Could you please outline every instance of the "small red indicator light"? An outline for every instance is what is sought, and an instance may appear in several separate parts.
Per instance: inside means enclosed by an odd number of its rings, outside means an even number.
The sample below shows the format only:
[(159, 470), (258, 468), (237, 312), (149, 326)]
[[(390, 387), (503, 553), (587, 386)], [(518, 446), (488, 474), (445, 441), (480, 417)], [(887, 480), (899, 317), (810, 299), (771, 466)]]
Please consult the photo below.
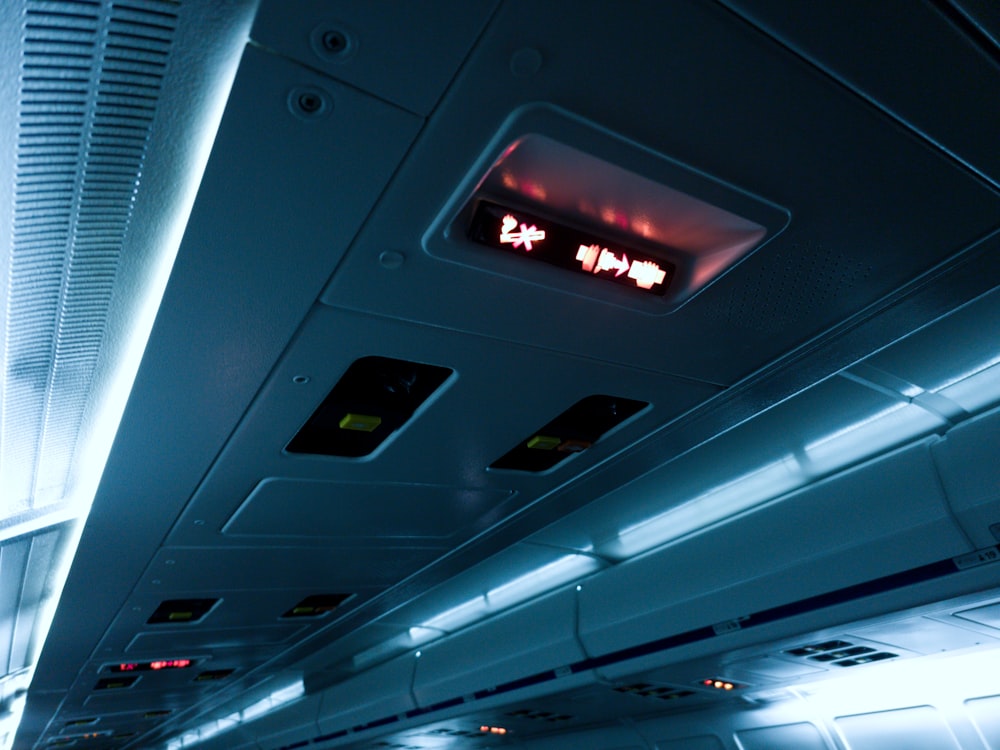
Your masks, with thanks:
[(110, 667), (110, 671), (115, 673), (141, 671), (156, 671), (166, 669), (180, 669), (192, 666), (193, 661), (189, 659), (174, 659), (170, 660), (159, 660), (141, 663), (121, 663)]
[(482, 725), (479, 729), (482, 733), (488, 734), (499, 735), (504, 735), (508, 733), (507, 729), (503, 727), (499, 727), (486, 725)]
[(700, 682), (704, 686), (726, 691), (731, 691), (738, 688), (742, 688), (747, 686), (722, 679), (713, 679), (705, 679)]
[(151, 670), (157, 670), (175, 668), (185, 668), (191, 665), (191, 660), (183, 659), (178, 659), (176, 660), (163, 660), (150, 662), (149, 666)]

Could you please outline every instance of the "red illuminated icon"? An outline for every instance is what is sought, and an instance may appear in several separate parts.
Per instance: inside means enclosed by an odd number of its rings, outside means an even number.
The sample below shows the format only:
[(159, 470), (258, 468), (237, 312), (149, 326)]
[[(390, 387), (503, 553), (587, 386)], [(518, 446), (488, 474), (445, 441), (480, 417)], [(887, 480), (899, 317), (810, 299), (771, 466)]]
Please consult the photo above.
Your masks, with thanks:
[(520, 223), (520, 228), (518, 228), (519, 221), (513, 216), (509, 214), (503, 217), (499, 241), (503, 244), (510, 244), (516, 249), (523, 245), (525, 250), (530, 252), (533, 248), (532, 243), (544, 241), (547, 232), (538, 229), (534, 224), (529, 227), (526, 223)]
[(576, 255), (576, 260), (580, 261), (583, 271), (597, 273), (604, 271), (614, 271), (616, 277), (621, 275), (630, 270), (630, 263), (624, 252), (621, 257), (607, 248), (602, 248), (598, 245), (580, 245)]
[(589, 272), (594, 271), (597, 260), (600, 254), (600, 247), (597, 245), (580, 245), (576, 256), (576, 260), (580, 261), (584, 271)]
[(624, 273), (629, 270), (629, 262), (627, 256), (623, 253), (621, 259), (613, 252), (605, 248), (602, 250), (597, 262), (598, 270), (607, 271), (615, 271), (615, 277), (620, 276)]
[(503, 727), (498, 727), (486, 725), (482, 725), (480, 728), (480, 732), (485, 733), (497, 735), (503, 735), (507, 734), (508, 730)]
[(176, 660), (168, 660), (154, 661), (150, 663), (150, 670), (157, 670), (169, 668), (185, 668), (191, 665), (191, 661), (186, 659), (180, 659)]
[(116, 671), (122, 672), (129, 671), (133, 671), (138, 668), (138, 664), (134, 663), (121, 663)]
[(650, 289), (655, 285), (663, 283), (666, 273), (659, 265), (651, 261), (634, 261), (631, 265), (629, 272), (629, 278), (635, 280), (637, 286), (643, 289)]

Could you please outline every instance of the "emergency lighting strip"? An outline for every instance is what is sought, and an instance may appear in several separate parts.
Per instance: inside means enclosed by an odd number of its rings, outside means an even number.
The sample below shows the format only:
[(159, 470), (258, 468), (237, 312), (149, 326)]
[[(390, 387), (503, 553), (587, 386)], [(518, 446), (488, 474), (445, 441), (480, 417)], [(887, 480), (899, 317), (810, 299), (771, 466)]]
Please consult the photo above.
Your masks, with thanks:
[[(766, 609), (739, 619), (697, 628), (645, 643), (579, 661), (564, 667), (548, 670), (475, 692), (471, 696), (455, 698), (324, 735), (278, 747), (273, 750), (295, 750), (311, 744), (319, 744), (372, 730), (547, 682), (707, 640), (723, 634), (768, 624), (864, 598), (943, 578), (975, 567), (1000, 562), (1000, 545), (985, 548), (954, 558), (950, 558), (794, 602)], [(697, 685), (729, 692), (744, 685), (712, 678)]]

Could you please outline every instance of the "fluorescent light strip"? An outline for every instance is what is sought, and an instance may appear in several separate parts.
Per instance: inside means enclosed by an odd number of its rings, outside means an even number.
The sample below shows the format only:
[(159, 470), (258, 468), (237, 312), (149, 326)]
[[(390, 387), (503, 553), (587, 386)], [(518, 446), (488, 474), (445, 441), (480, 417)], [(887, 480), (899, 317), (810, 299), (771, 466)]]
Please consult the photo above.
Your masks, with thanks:
[(622, 561), (709, 526), (806, 484), (808, 477), (793, 456), (789, 454), (756, 470), (732, 480), (667, 511), (642, 522), (622, 529), (613, 540), (598, 546), (599, 553)]
[(529, 600), (562, 585), (578, 579), (601, 568), (602, 564), (597, 558), (579, 554), (572, 554), (563, 556), (491, 589), (486, 593), (451, 608), (421, 623), (420, 628), (440, 631), (453, 632), (472, 623)]
[(578, 579), (601, 568), (603, 564), (597, 558), (580, 554), (571, 554), (559, 558), (497, 586), (487, 592), (448, 609), (415, 626), (411, 626), (406, 632), (381, 642), (355, 655), (352, 660), (355, 669), (362, 670), (409, 650), (424, 645), (513, 606), (523, 603), (562, 585)]
[(826, 476), (947, 427), (948, 423), (941, 417), (915, 405), (903, 402), (881, 410), (863, 419), (834, 431), (804, 446), (801, 455), (788, 454), (752, 472), (745, 474), (649, 519), (622, 529), (615, 538), (598, 546), (601, 554), (623, 560), (679, 539), (807, 485), (817, 477)]
[(936, 430), (946, 428), (948, 423), (942, 418), (916, 405), (902, 403), (881, 411), (869, 417), (806, 445), (804, 449), (809, 461), (809, 468), (814, 473), (825, 474), (853, 464), (925, 436)]
[(266, 715), (299, 699), (305, 694), (304, 685), (301, 679), (293, 683), (244, 708), (219, 719), (210, 721), (171, 740), (165, 746), (166, 750), (179, 750), (199, 744), (211, 738)]

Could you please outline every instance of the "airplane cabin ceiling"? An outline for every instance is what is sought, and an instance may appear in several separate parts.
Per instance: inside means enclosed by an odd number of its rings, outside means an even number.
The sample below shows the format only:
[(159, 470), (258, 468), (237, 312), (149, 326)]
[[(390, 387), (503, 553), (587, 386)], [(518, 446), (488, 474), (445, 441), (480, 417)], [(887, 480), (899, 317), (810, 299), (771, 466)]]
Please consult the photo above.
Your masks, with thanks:
[[(978, 2), (842, 2), (819, 8), (756, 0), (611, 3), (600, 0), (439, 0), (433, 3), (263, 0), (254, 4), (180, 2), (134, 207), (137, 236), (165, 232), (154, 211), (190, 169), (190, 112), (215, 105), (226, 56), (240, 59), (156, 321), (30, 690), (15, 749), (42, 748), (93, 730), (101, 736), (79, 747), (154, 748), (298, 678), (306, 681), (300, 736), (363, 745), (346, 729), (463, 697), (479, 677), (395, 665), (416, 629), (450, 637), (464, 628), (435, 618), (536, 571), (576, 564), (622, 611), (580, 610), (571, 590), (539, 582), (540, 610), (502, 621), (482, 652), (502, 649), (504, 633), (536, 630), (554, 668), (624, 651), (648, 639), (644, 607), (672, 628), (709, 626), (740, 612), (761, 612), (992, 546), (992, 504), (974, 497), (956, 515), (952, 488), (934, 480), (966, 421), (981, 418), (999, 399), (970, 400), (953, 385), (996, 366), (997, 281), (1000, 277), (1000, 164), (995, 144), (1000, 105), (996, 13)], [(528, 137), (543, 137), (645, 180), (694, 194), (767, 229), (761, 245), (675, 310), (629, 295), (635, 292), (474, 244), (462, 225), (490, 170)], [(404, 425), (368, 456), (353, 458), (292, 452), (289, 443), (355, 361), (387, 357), (451, 371)], [(717, 533), (744, 561), (705, 572), (714, 555), (687, 548), (629, 547), (623, 533), (703, 490), (783, 461), (793, 469), (783, 490), (803, 499), (742, 517)], [(541, 170), (539, 180), (491, 197), (575, 224), (641, 243), (644, 218), (615, 203), (615, 185), (573, 183)], [(546, 472), (488, 468), (583, 399), (597, 395), (640, 402), (638, 412)], [(531, 727), (531, 712), (659, 713), (658, 701), (582, 681), (516, 719)], [(896, 486), (914, 494), (886, 499), (869, 534), (858, 516), (838, 533), (804, 532), (811, 514), (829, 520), (865, 491), (890, 494)], [(920, 409), (917, 420), (852, 452), (823, 454), (827, 441), (882, 414)], [(127, 690), (96, 690), (115, 665), (180, 659), (194, 667), (141, 673)], [(373, 704), (352, 688), (375, 665), (400, 679)], [(472, 744), (444, 714), (393, 740), (400, 748), (430, 732)], [(652, 569), (670, 564), (692, 579), (648, 602)], [(345, 713), (319, 721), (324, 690), (340, 686)], [(291, 747), (240, 728), (231, 747)], [(344, 598), (311, 616), (290, 615), (312, 596)], [(541, 611), (584, 630), (549, 634)], [(926, 594), (942, 600), (975, 593), (943, 583)], [(496, 658), (511, 682), (529, 675), (522, 663)], [(174, 620), (149, 623), (162, 602), (174, 602)], [(764, 645), (748, 642), (740, 659), (764, 658)], [(687, 673), (632, 682), (690, 683)], [(814, 539), (817, 577), (805, 578)], [(40, 2), (40, 12), (64, 13), (63, 4)], [(640, 669), (627, 659), (615, 679)], [(795, 640), (774, 625), (767, 638)], [(980, 590), (998, 585), (977, 572)]]

